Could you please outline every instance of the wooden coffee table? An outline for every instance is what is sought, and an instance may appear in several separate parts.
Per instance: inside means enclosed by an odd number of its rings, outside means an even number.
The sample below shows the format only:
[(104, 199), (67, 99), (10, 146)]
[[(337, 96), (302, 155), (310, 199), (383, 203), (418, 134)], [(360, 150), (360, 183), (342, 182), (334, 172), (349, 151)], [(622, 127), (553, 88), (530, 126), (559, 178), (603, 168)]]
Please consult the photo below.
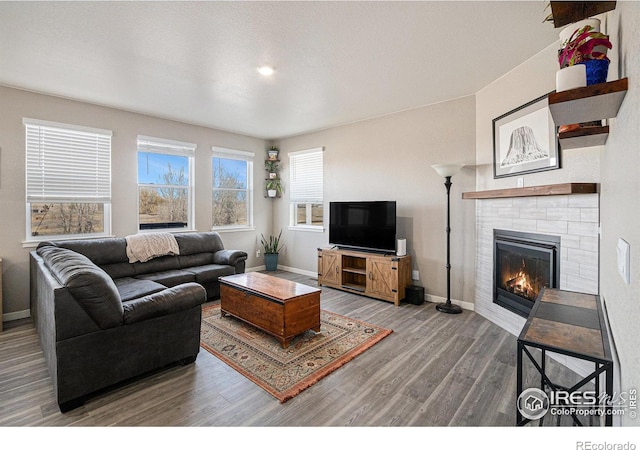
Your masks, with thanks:
[(257, 272), (220, 277), (221, 316), (232, 315), (274, 336), (281, 344), (283, 348), (287, 348), (291, 340), (296, 336), (308, 330), (320, 332), (320, 289)]

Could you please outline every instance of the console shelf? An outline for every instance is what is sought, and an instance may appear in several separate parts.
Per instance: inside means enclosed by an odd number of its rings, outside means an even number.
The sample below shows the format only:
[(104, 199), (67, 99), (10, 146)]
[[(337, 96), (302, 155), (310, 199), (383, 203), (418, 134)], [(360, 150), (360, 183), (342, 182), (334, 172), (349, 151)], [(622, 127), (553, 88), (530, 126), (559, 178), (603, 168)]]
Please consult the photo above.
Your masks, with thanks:
[(366, 275), (366, 270), (364, 269), (358, 269), (345, 267), (345, 268), (342, 269), (344, 273), (345, 272), (353, 273), (357, 274)]

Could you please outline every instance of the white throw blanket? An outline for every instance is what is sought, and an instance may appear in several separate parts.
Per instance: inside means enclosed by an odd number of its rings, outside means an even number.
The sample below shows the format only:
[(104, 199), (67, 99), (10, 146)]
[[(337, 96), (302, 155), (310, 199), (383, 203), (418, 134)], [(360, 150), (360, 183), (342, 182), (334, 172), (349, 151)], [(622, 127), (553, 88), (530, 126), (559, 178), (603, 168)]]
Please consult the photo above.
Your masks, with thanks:
[(167, 255), (179, 255), (179, 248), (176, 239), (171, 233), (143, 233), (141, 234), (126, 236), (126, 251), (130, 264), (138, 261), (145, 262), (157, 257)]

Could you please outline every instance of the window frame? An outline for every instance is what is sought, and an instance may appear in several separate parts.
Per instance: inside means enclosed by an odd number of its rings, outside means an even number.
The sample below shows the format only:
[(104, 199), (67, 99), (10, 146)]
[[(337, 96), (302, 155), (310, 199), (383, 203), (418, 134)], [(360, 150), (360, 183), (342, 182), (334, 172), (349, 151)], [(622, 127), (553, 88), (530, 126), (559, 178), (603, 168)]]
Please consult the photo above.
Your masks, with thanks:
[[(211, 167), (211, 195), (211, 230), (219, 232), (242, 231), (250, 231), (255, 230), (254, 221), (254, 163), (255, 153), (247, 151), (214, 146), (212, 146)], [(247, 225), (227, 225), (217, 226), (213, 224), (213, 210), (214, 192), (217, 190), (223, 190), (228, 191), (228, 188), (216, 188), (213, 176), (213, 162), (214, 158), (238, 160), (247, 162), (247, 185), (245, 190), (247, 201)]]
[[(112, 140), (113, 132), (109, 130), (64, 123), (27, 118), (22, 119), (25, 130), (25, 213), (26, 218), (24, 246), (32, 246), (43, 241), (54, 241), (78, 239), (103, 238), (111, 235), (111, 202), (112, 198), (111, 185), (111, 166)], [(71, 191), (57, 190), (56, 194), (47, 191), (45, 177), (40, 163), (39, 176), (31, 171), (35, 169), (29, 159), (34, 157), (33, 151), (41, 159), (47, 145), (54, 147), (53, 142), (43, 142), (43, 129), (48, 129), (52, 133), (59, 133), (65, 141), (65, 145), (71, 145), (73, 138), (85, 134), (96, 140), (96, 154), (91, 163), (95, 171), (98, 166), (95, 182), (91, 182), (93, 195), (88, 195), (85, 185), (84, 195), (71, 195)], [(102, 232), (90, 233), (74, 233), (34, 236), (32, 229), (32, 209), (34, 204), (58, 204), (100, 204), (103, 208)], [(34, 132), (38, 133), (38, 139), (36, 147), (30, 148), (34, 141), (29, 135)], [(49, 149), (49, 155), (54, 156), (61, 151)], [(68, 173), (69, 178), (62, 177), (62, 179), (76, 179), (75, 175)], [(34, 184), (39, 186), (36, 190), (41, 191), (38, 196), (34, 191)], [(77, 152), (81, 143), (76, 147), (69, 147)], [(77, 160), (77, 156), (69, 159), (71, 163)], [(70, 168), (77, 164), (68, 164)], [(87, 154), (86, 147), (83, 151)], [(32, 176), (37, 178), (33, 181)]]
[[(169, 185), (149, 183), (140, 183), (138, 176), (139, 167), (136, 167), (137, 189), (137, 224), (138, 233), (161, 232), (174, 232), (195, 231), (195, 206), (194, 202), (195, 186), (195, 153), (197, 145), (192, 143), (140, 135), (137, 136), (136, 166), (138, 163), (138, 156), (140, 152), (186, 157), (188, 162), (188, 169), (187, 171), (188, 181), (186, 186), (180, 185)], [(141, 188), (148, 188), (152, 189), (165, 188), (172, 188), (187, 189), (187, 227), (162, 227), (141, 229), (140, 216), (140, 194)]]
[[(324, 195), (324, 179), (323, 175), (324, 169), (324, 147), (318, 147), (289, 153), (290, 168), (289, 172), (290, 200), (290, 219), (289, 230), (297, 231), (320, 232), (325, 232)], [(320, 187), (321, 197), (307, 198), (297, 198), (294, 176), (295, 159), (307, 155), (312, 155), (317, 153), (321, 158), (321, 165), (322, 175), (320, 179), (321, 186)], [(315, 225), (311, 223), (312, 211), (311, 209), (314, 204), (322, 205), (323, 212), (322, 225)], [(305, 205), (306, 213), (306, 224), (297, 224), (297, 209), (298, 205)]]

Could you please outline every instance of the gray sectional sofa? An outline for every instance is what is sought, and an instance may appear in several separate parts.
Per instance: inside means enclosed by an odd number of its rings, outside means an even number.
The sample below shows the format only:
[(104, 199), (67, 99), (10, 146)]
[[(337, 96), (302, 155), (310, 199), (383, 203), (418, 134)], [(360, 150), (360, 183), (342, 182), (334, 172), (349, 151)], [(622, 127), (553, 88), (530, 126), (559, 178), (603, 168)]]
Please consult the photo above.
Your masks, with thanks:
[(92, 239), (41, 243), (31, 254), (31, 311), (51, 376), (59, 407), (64, 412), (83, 404), (88, 396), (121, 382), (177, 362), (185, 364), (195, 361), (200, 345), (201, 304), (219, 298), (219, 276), (244, 272), (247, 253), (239, 250), (225, 250), (218, 232), (184, 233), (174, 235), (179, 247), (179, 255), (161, 256), (146, 262), (130, 263), (126, 253), (126, 240), (122, 238)]

